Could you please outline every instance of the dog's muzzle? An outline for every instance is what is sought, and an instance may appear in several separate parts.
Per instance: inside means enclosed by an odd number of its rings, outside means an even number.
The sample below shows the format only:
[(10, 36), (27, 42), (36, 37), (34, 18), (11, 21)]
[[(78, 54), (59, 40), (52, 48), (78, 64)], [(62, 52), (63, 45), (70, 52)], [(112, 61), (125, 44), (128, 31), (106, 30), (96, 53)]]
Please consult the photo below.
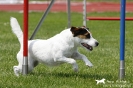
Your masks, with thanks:
[[(85, 47), (87, 49), (91, 51), (93, 50), (93, 47), (89, 45), (86, 43), (81, 43), (81, 45)], [(95, 42), (95, 47), (96, 47), (100, 44), (98, 42)]]
[(89, 50), (92, 51), (93, 49), (93, 47), (85, 43), (81, 43), (82, 45), (83, 46)]

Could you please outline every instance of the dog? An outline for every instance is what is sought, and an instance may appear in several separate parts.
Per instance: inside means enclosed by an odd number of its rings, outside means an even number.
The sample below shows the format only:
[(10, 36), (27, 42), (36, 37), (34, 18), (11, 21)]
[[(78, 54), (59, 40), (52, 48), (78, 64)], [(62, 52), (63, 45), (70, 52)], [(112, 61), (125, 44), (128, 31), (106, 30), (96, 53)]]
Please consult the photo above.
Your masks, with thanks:
[[(82, 46), (83, 47), (88, 50), (91, 51), (93, 50), (93, 47), (95, 47), (99, 45), (98, 41), (92, 37), (92, 35), (88, 28), (84, 27), (72, 27), (64, 30), (58, 34), (46, 40), (37, 39), (35, 40), (29, 40), (28, 43), (28, 72), (30, 72), (34, 69), (33, 68), (37, 66), (39, 62), (49, 66), (57, 66), (64, 63), (68, 63), (72, 65), (74, 71), (77, 72), (78, 70), (78, 66), (76, 62), (76, 60), (83, 60), (87, 66), (92, 67), (93, 65), (87, 58), (86, 56), (78, 52), (78, 47)], [(19, 64), (18, 65), (13, 67), (15, 75), (18, 76), (19, 76), (20, 73), (22, 73), (23, 55), (23, 33), (18, 22), (16, 18), (12, 17), (10, 19), (10, 24), (13, 32), (17, 37), (19, 41), (20, 45), (20, 50), (17, 54), (17, 60)]]
[(97, 86), (100, 82), (101, 83), (105, 84), (105, 79), (104, 78), (100, 80), (96, 80), (97, 82)]

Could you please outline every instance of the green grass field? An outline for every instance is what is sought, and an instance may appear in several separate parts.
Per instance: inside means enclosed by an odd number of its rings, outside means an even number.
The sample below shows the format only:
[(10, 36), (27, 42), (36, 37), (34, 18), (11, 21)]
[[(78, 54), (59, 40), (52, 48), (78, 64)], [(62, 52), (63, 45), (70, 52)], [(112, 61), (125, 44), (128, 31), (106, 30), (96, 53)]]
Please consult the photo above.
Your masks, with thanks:
[[(16, 55), (19, 49), (19, 43), (15, 35), (12, 33), (11, 28), (9, 22), (11, 16), (16, 17), (21, 25), (22, 28), (23, 17), (23, 13), (13, 12), (0, 12), (1, 16), (0, 17), (0, 70), (0, 88), (104, 88), (102, 87), (113, 88), (113, 87), (117, 88), (127, 86), (124, 88), (128, 88), (128, 87), (132, 88), (133, 86), (133, 65), (133, 43), (133, 21), (130, 21), (126, 22), (126, 36), (125, 57), (125, 65), (126, 75), (124, 80), (122, 81), (118, 81), (119, 61), (119, 28), (120, 30), (119, 25), (120, 25), (119, 21), (88, 21), (87, 25), (90, 29), (93, 34), (93, 37), (97, 39), (99, 41), (100, 45), (91, 52), (89, 52), (83, 49), (84, 48), (79, 48), (79, 51), (87, 56), (92, 63), (93, 63), (94, 67), (90, 68), (86, 67), (84, 63), (81, 61), (77, 61), (77, 62), (79, 66), (79, 71), (78, 73), (74, 73), (70, 64), (64, 64), (60, 66), (52, 68), (44, 65), (40, 64), (35, 68), (33, 72), (29, 73), (27, 76), (20, 75), (20, 77), (15, 76), (12, 68), (13, 66), (18, 64), (17, 60), (16, 59)], [(53, 36), (61, 31), (67, 27), (67, 14), (65, 13), (59, 12), (61, 13), (50, 13), (47, 17), (40, 29), (35, 37), (35, 39), (39, 38), (42, 39), (46, 39)], [(43, 13), (39, 12), (33, 12), (29, 14), (29, 38), (39, 21)], [(72, 13), (72, 17), (71, 18), (73, 27), (74, 26), (82, 26), (82, 14), (78, 13)], [(89, 13), (88, 16), (119, 16), (119, 13), (115, 13), (110, 12), (106, 13)], [(94, 80), (99, 80), (103, 78), (105, 78), (105, 84), (100, 84), (96, 85), (96, 81)], [(131, 17), (133, 13), (127, 13), (127, 17)]]

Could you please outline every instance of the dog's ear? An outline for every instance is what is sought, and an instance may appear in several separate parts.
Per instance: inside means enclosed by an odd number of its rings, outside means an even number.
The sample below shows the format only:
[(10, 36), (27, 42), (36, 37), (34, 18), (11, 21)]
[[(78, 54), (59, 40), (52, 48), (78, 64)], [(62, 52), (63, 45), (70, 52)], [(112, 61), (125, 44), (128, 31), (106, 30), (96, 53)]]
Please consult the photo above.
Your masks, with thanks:
[(78, 36), (80, 32), (78, 28), (76, 27), (71, 27), (71, 31), (73, 35), (73, 37), (74, 37)]
[(85, 27), (87, 26), (82, 26), (82, 27), (87, 29), (88, 30), (90, 29)]

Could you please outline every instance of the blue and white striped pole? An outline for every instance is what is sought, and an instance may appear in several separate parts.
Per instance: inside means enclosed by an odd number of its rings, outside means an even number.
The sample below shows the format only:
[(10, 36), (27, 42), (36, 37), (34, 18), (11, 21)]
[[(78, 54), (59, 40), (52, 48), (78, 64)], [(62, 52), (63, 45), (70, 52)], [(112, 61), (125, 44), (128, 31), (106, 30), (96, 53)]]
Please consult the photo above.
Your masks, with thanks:
[(121, 0), (121, 13), (120, 26), (120, 69), (119, 78), (122, 79), (125, 77), (125, 59), (124, 61), (125, 53), (125, 10), (126, 4), (126, 0)]

